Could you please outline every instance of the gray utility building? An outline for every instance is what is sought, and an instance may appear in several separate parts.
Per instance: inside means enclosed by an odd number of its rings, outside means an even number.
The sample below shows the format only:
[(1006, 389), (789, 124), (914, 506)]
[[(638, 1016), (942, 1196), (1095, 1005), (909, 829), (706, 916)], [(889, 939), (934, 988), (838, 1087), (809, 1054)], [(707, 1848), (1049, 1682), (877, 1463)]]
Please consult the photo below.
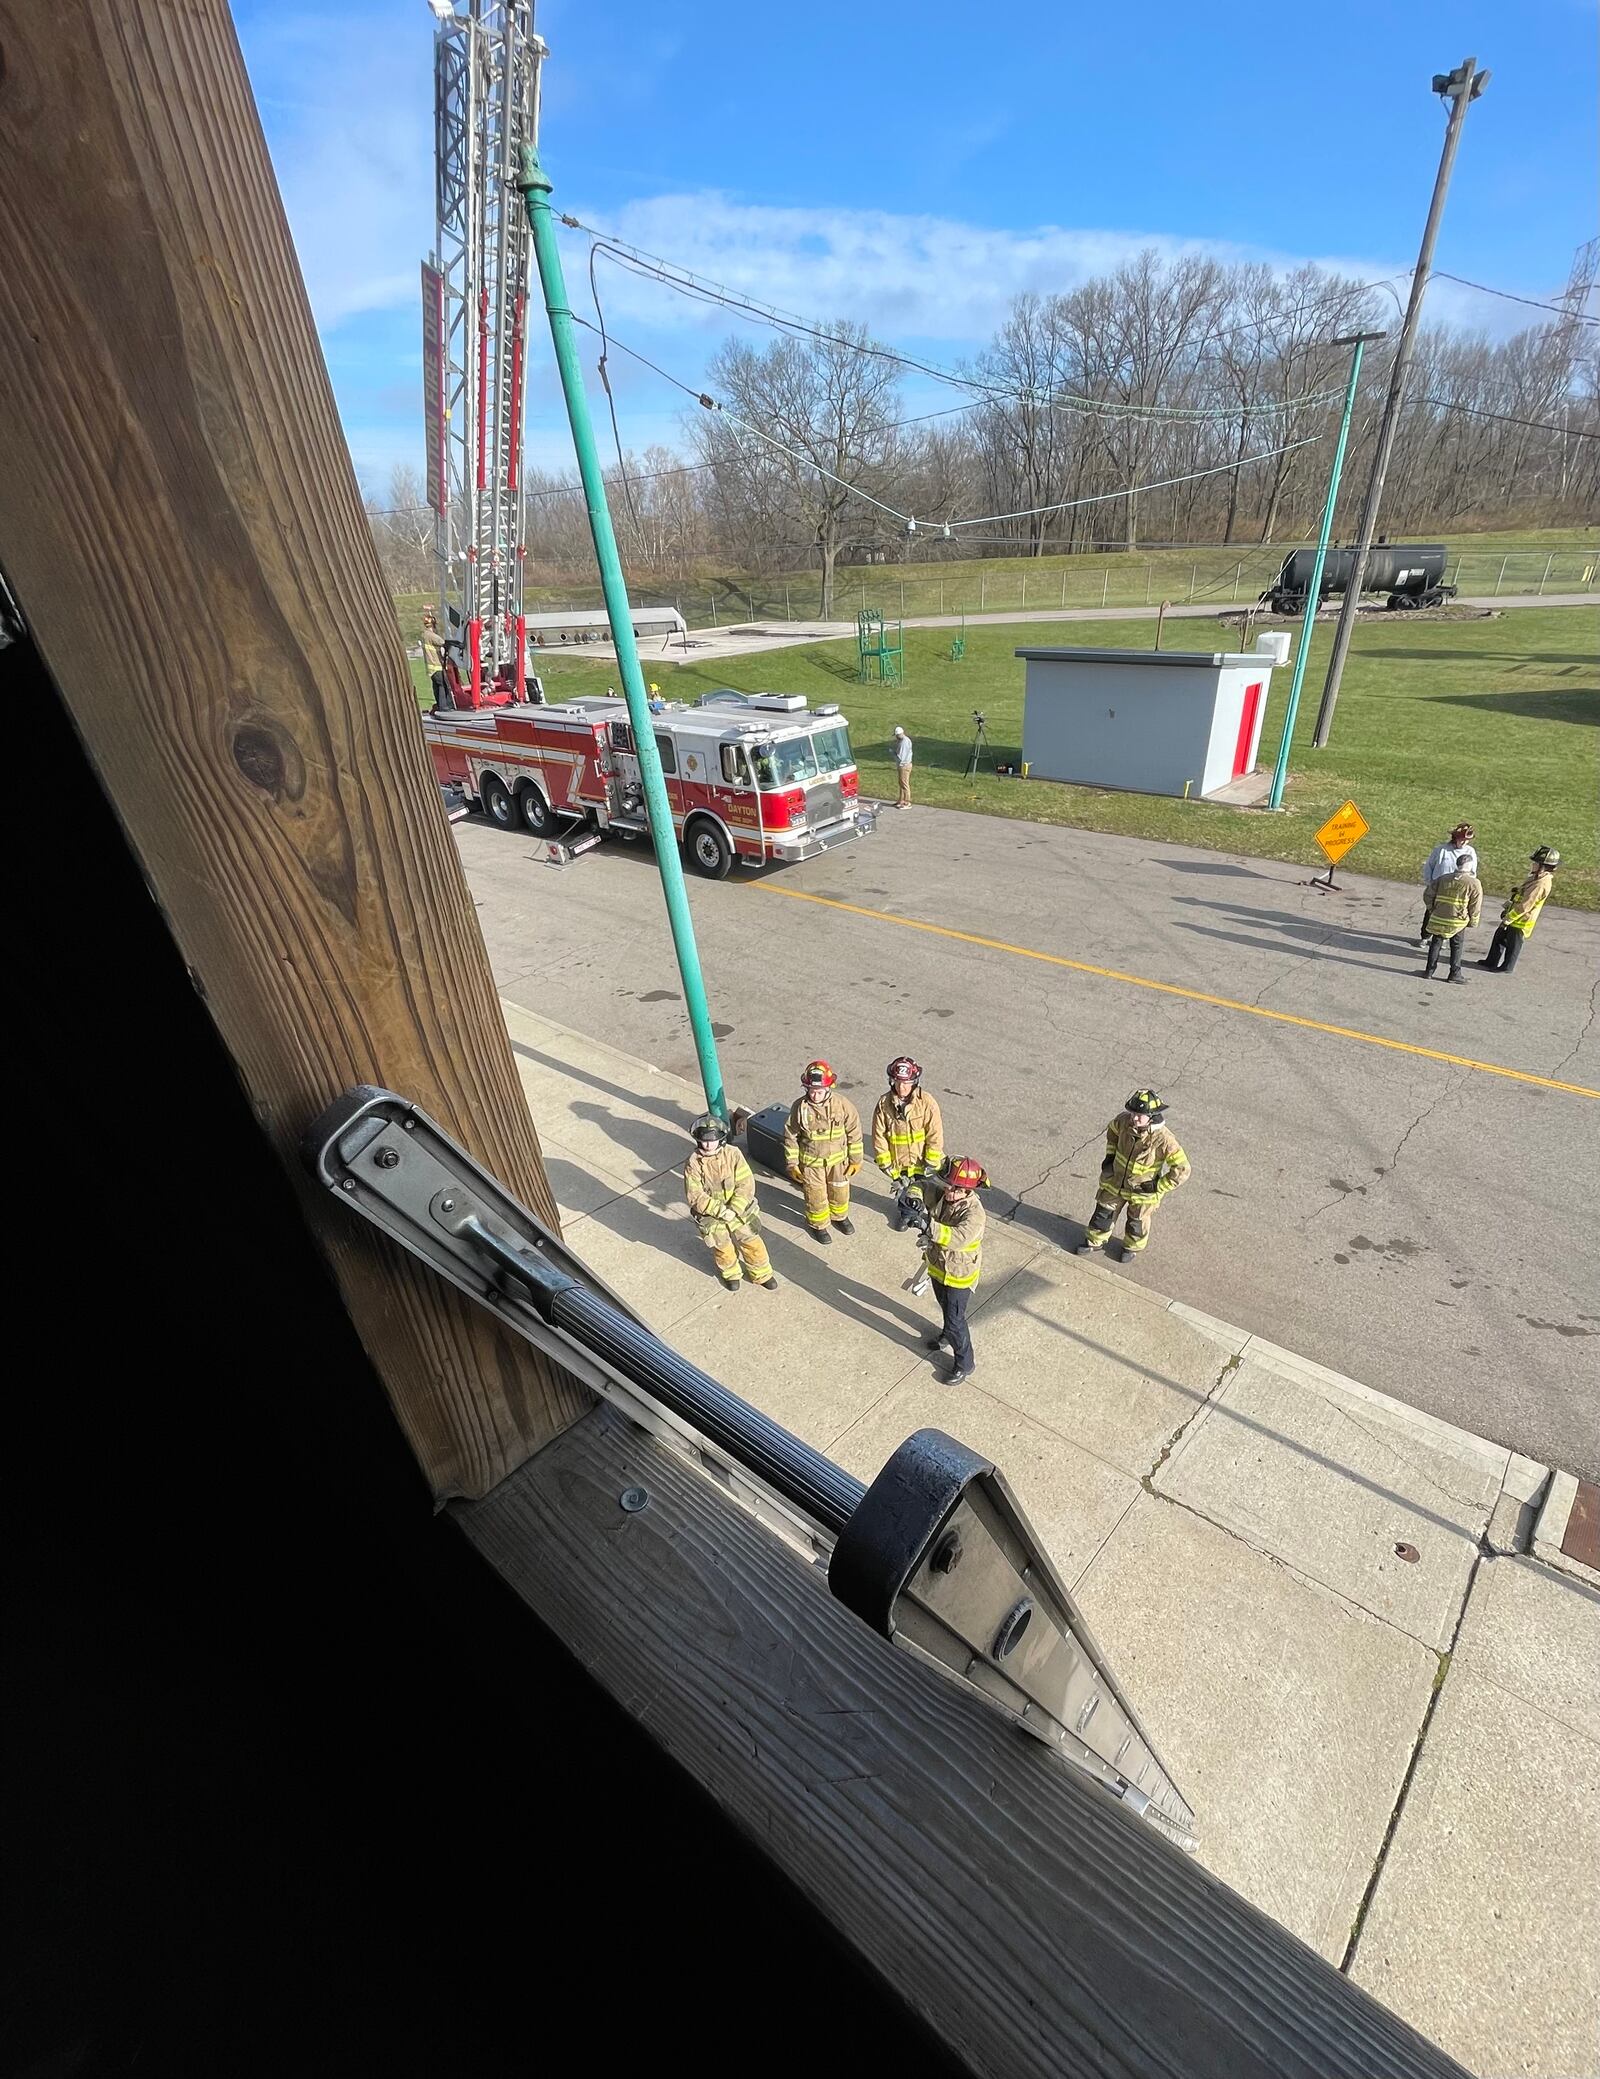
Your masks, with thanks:
[(1027, 665), (1022, 757), (1030, 777), (1192, 798), (1213, 794), (1255, 768), (1272, 668), (1286, 659), (1287, 637), (1275, 632), (1261, 635), (1253, 652), (1224, 653), (1088, 648), (1026, 648), (1014, 652)]

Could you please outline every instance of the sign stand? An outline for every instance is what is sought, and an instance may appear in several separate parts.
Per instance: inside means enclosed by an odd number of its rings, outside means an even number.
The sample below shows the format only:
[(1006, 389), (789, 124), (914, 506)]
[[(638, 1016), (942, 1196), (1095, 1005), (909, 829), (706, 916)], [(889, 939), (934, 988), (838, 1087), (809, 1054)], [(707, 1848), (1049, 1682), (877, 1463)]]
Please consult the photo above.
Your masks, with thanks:
[(1318, 889), (1339, 892), (1334, 876), (1334, 867), (1368, 832), (1370, 827), (1352, 800), (1346, 800), (1315, 834), (1314, 840), (1329, 862), (1325, 876), (1314, 877), (1307, 885)]

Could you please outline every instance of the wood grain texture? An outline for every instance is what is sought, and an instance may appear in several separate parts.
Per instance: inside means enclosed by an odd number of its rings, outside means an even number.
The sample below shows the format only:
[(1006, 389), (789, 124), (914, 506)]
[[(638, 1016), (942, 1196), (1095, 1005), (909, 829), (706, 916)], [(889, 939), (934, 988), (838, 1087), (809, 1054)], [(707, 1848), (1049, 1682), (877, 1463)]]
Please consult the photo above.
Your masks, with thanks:
[[(211, 0), (0, 0), (0, 425), (0, 561), (262, 1123), (298, 1179), (297, 1133), (336, 1093), (359, 1080), (386, 1084), (417, 1100), (554, 1226), (556, 1218), (467, 892), (428, 762), (395, 620), (371, 544), (280, 202), (226, 6)], [(481, 1494), (589, 1403), (580, 1387), (301, 1186), (347, 1304), (437, 1495)], [(27, 776), (49, 798), (51, 774)]]
[[(1458, 2067), (1297, 1940), (972, 1697), (879, 1639), (829, 1598), (824, 1581), (676, 1457), (600, 1408), (531, 1461), (491, 1496), (453, 1511), (472, 1543), (580, 1659), (976, 2073), (1007, 2079), (1053, 2074), (1179, 2079), (1465, 2078)], [(651, 1496), (642, 1513), (623, 1513), (619, 1493), (637, 1484)]]

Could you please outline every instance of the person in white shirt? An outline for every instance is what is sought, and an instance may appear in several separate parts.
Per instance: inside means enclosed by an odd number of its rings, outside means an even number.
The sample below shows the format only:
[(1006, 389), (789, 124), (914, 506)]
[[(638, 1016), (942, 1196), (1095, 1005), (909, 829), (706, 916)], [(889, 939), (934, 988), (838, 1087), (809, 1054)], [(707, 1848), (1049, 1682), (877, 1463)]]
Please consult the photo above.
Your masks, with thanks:
[(1476, 875), (1478, 871), (1478, 857), (1473, 841), (1475, 833), (1471, 825), (1464, 822), (1456, 825), (1448, 838), (1433, 849), (1423, 867), (1424, 911), (1419, 941), (1424, 942), (1428, 939), (1433, 888), (1440, 880), (1459, 870)]
[(900, 725), (895, 725), (893, 733), (893, 745), (898, 781), (898, 796), (896, 807), (902, 809), (911, 804), (911, 774), (913, 759), (913, 742)]

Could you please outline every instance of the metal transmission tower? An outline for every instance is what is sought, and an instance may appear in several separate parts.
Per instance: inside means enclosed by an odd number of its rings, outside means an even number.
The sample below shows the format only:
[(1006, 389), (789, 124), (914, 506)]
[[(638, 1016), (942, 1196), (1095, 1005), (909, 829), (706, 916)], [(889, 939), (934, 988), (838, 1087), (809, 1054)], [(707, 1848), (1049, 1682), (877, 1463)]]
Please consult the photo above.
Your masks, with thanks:
[(522, 698), (524, 674), (523, 568), (525, 555), (522, 444), (531, 240), (517, 180), (524, 148), (536, 144), (539, 64), (544, 46), (533, 30), (533, 0), (428, 0), (438, 21), (435, 38), (436, 239), (432, 257), (422, 268), (427, 500), (434, 512), (440, 605), (451, 691), (458, 704), (474, 707)]

